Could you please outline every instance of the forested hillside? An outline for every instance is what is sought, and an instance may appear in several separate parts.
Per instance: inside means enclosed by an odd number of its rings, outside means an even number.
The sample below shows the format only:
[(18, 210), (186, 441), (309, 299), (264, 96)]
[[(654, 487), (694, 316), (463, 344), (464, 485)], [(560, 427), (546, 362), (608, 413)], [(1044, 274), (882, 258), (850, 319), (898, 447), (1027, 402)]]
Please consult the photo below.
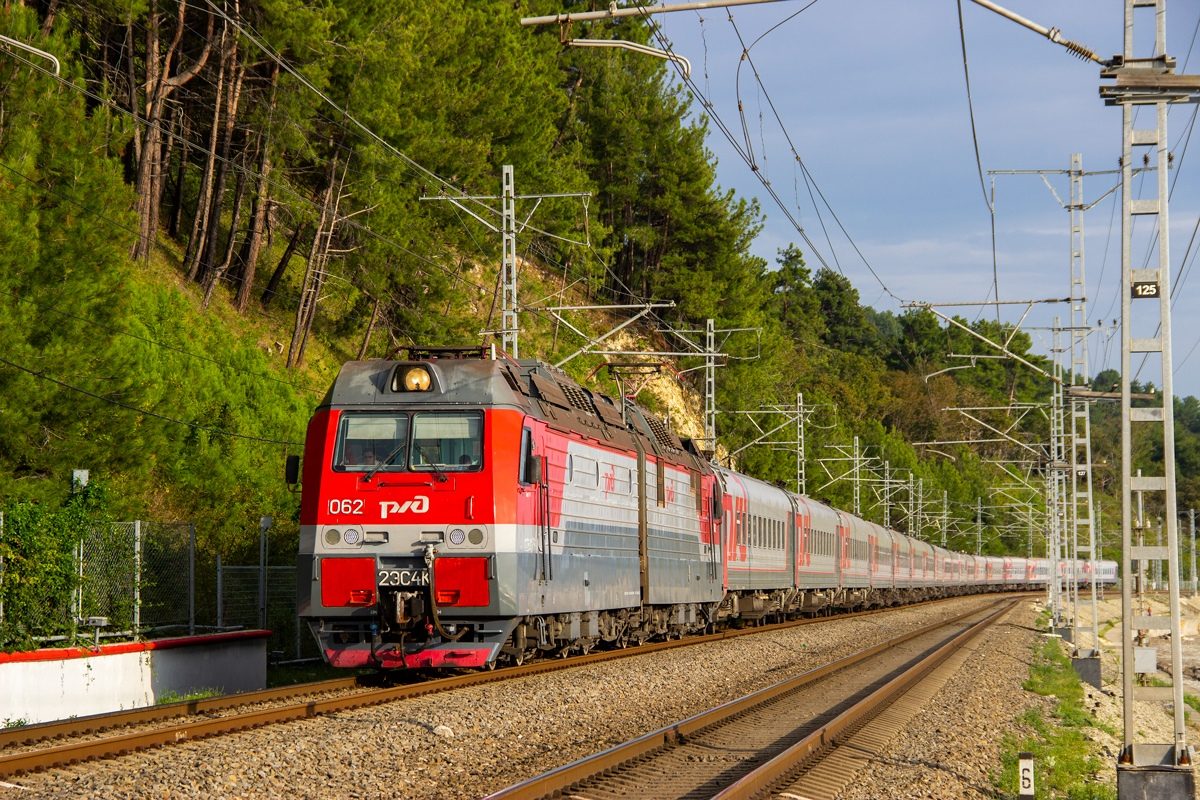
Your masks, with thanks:
[[(725, 413), (795, 403), (798, 393), (813, 408), (806, 444), (809, 493), (849, 509), (852, 484), (829, 481), (820, 462), (854, 440), (902, 481), (911, 472), (933, 503), (947, 497), (951, 544), (973, 550), (976, 499), (1014, 480), (988, 461), (1013, 458), (1012, 444), (917, 446), (912, 443), (994, 439), (985, 426), (944, 408), (1035, 404), (1013, 433), (1035, 448), (1048, 438), (1049, 381), (1015, 362), (981, 358), (971, 369), (947, 354), (992, 354), (981, 341), (925, 312), (876, 312), (836, 270), (811, 270), (794, 245), (768, 264), (750, 252), (763, 210), (717, 185), (703, 116), (659, 61), (620, 51), (561, 48), (557, 30), (520, 28), (519, 16), (572, 10), (564, 0), (340, 0), (335, 3), (262, 0), (44, 0), (0, 5), (0, 33), (57, 55), (63, 68), (56, 79), (43, 58), (11, 48), (0, 56), (0, 502), (56, 509), (69, 495), (72, 469), (88, 469), (112, 517), (195, 521), (205, 546), (232, 556), (253, 551), (259, 516), (273, 515), (281, 553), (295, 534), (296, 500), (281, 481), (284, 456), (299, 451), (307, 418), (344, 360), (387, 355), (404, 344), (477, 344), (500, 326), (497, 278), (501, 240), (484, 223), (497, 224), (497, 201), (464, 201), (471, 214), (444, 197), (498, 195), (502, 165), (513, 164), (517, 194), (591, 194), (520, 202), (521, 238), (522, 356), (563, 357), (583, 343), (538, 306), (662, 302), (657, 321), (633, 329), (649, 350), (660, 348), (663, 326), (755, 329), (727, 337), (716, 405)], [(1187, 397), (1179, 416), (1180, 508), (1200, 501), (1200, 403)], [(1101, 492), (1117, 492), (1116, 411), (1098, 409), (1094, 426)], [(797, 470), (791, 450), (759, 446), (740, 454), (742, 469), (791, 486)], [(1009, 515), (985, 509), (985, 552), (1025, 551), (1025, 535)], [(1026, 336), (985, 321), (961, 322), (1049, 370)], [(717, 430), (727, 453), (759, 436), (751, 416), (722, 413)], [(605, 24), (604, 37), (647, 41), (644, 21)], [(580, 379), (605, 382), (600, 356), (585, 356), (567, 366)], [(675, 367), (692, 396), (702, 383), (699, 359)], [(906, 530), (906, 489), (892, 492), (891, 521)], [(863, 514), (882, 521), (883, 507), (869, 487), (863, 489)], [(1008, 467), (1039, 487), (1045, 462)], [(603, 331), (611, 321), (595, 313), (572, 324)], [(1149, 473), (1158, 454), (1147, 449), (1138, 456)], [(1037, 492), (1012, 489), (1038, 508)]]

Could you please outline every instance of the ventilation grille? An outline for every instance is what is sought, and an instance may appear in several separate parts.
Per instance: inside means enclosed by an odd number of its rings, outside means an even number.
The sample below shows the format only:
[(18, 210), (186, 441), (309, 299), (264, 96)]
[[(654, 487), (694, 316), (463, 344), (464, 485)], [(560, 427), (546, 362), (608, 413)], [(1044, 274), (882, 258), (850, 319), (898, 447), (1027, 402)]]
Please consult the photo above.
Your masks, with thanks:
[(597, 415), (597, 411), (593, 404), (589, 395), (581, 388), (576, 385), (560, 382), (559, 387), (573, 406), (591, 416)]
[(659, 444), (668, 448), (678, 450), (682, 450), (682, 444), (676, 435), (668, 429), (664, 421), (650, 415), (646, 414), (645, 419)]

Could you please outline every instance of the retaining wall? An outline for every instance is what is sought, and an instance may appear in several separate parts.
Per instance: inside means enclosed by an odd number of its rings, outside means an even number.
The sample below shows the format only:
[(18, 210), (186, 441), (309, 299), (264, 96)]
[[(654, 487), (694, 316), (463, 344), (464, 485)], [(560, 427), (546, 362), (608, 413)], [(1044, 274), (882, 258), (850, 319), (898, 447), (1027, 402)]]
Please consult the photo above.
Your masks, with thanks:
[(52, 648), (16, 653), (0, 653), (0, 725), (36, 723), (154, 705), (161, 700), (209, 690), (224, 694), (265, 688), (269, 630), (252, 630), (147, 641), (102, 645), (97, 648)]

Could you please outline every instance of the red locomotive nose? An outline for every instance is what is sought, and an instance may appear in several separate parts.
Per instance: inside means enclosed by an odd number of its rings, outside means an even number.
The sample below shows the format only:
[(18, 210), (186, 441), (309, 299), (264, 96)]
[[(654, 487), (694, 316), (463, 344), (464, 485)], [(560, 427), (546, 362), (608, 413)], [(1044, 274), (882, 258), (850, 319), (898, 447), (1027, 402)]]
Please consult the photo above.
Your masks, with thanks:
[(321, 603), (328, 608), (351, 606), (369, 606), (375, 604), (376, 590), (375, 558), (334, 558), (324, 558), (320, 563), (321, 575)]

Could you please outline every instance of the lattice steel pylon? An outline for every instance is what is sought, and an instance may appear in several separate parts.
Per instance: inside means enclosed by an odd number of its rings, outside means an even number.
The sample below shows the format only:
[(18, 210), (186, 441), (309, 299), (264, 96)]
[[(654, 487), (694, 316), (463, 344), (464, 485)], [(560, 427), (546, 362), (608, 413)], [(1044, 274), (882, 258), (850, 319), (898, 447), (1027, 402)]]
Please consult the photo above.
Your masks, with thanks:
[(1065, 612), (1062, 594), (1064, 573), (1065, 515), (1065, 482), (1063, 472), (1065, 464), (1065, 434), (1061, 334), (1060, 318), (1055, 316), (1053, 327), (1053, 382), (1050, 422), (1050, 444), (1045, 475), (1046, 482), (1047, 532), (1047, 556), (1051, 564), (1050, 572), (1051, 578), (1048, 591), (1052, 629), (1063, 635), (1071, 622)]
[[(1165, 0), (1125, 0), (1123, 54), (1114, 58), (1101, 77), (1116, 79), (1115, 85), (1100, 87), (1107, 104), (1122, 108), (1122, 216), (1121, 239), (1122, 285), (1121, 377), (1122, 521), (1122, 626), (1124, 739), (1117, 765), (1118, 795), (1134, 797), (1192, 797), (1194, 790), (1191, 751), (1186, 742), (1183, 694), (1173, 400), (1169, 252), (1167, 111), (1169, 103), (1193, 100), (1200, 84), (1174, 74), (1175, 62), (1166, 55)], [(1169, 614), (1157, 615), (1133, 606), (1132, 587), (1133, 564), (1166, 560), (1169, 585)], [(1167, 546), (1133, 546), (1133, 492), (1161, 492), (1167, 535)], [(1164, 744), (1140, 742), (1134, 714), (1135, 702), (1168, 702), (1173, 705), (1174, 741)], [(1153, 648), (1135, 648), (1134, 637), (1138, 629), (1169, 634), (1171, 686), (1135, 686), (1135, 674), (1158, 672)], [(1132, 451), (1135, 425), (1146, 438), (1161, 438), (1162, 475), (1135, 477)], [(1133, 217), (1148, 217), (1152, 244), (1157, 243), (1157, 266), (1134, 269), (1132, 261)], [(1143, 354), (1139, 374), (1160, 387), (1160, 404), (1153, 407), (1132, 407), (1133, 354)], [(1147, 58), (1134, 55), (1135, 43), (1144, 48), (1149, 37), (1133, 35), (1137, 9), (1149, 9), (1154, 19), (1153, 53)], [(1134, 198), (1132, 165), (1144, 159), (1157, 178), (1146, 197)], [(1153, 108), (1155, 126), (1135, 129), (1134, 114), (1138, 105)], [(1139, 319), (1134, 317), (1135, 298)]]
[[(1085, 400), (1073, 396), (1070, 407), (1070, 486), (1069, 511), (1073, 561), (1085, 555), (1089, 565), (1088, 574), (1094, 576), (1096, 572), (1096, 543), (1092, 494), (1093, 488), (1090, 431), (1090, 404)], [(1069, 217), (1070, 221), (1071, 307), (1071, 364), (1070, 385), (1085, 387), (1089, 375), (1087, 337), (1086, 289), (1083, 215), (1086, 207), (1083, 194), (1082, 154), (1072, 154), (1069, 174), (1070, 186)], [(1072, 639), (1077, 659), (1099, 657), (1098, 604), (1096, 581), (1090, 579), (1090, 611), (1085, 624), (1079, 611), (1078, 582), (1072, 581), (1074, 627)], [(1080, 545), (1081, 535), (1086, 537), (1087, 545)], [(1086, 647), (1083, 635), (1087, 633)]]
[(513, 165), (502, 165), (502, 257), (501, 270), (502, 292), (502, 348), (514, 358), (519, 358), (519, 324), (517, 292), (516, 229), (514, 180)]

